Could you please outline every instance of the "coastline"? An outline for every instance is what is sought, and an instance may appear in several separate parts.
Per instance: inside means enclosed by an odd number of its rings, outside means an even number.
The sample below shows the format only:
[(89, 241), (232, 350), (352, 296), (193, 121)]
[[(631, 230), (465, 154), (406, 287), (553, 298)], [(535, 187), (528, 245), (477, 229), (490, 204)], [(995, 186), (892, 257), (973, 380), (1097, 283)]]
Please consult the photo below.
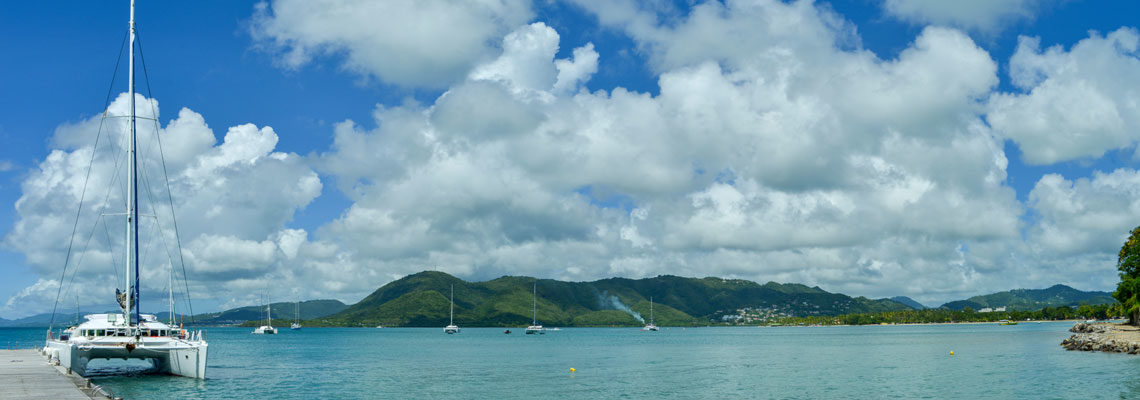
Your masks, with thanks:
[(1132, 354), (1140, 354), (1140, 327), (1115, 323), (1088, 323), (1078, 322), (1069, 331), (1076, 333), (1060, 343), (1066, 350), (1112, 352)]

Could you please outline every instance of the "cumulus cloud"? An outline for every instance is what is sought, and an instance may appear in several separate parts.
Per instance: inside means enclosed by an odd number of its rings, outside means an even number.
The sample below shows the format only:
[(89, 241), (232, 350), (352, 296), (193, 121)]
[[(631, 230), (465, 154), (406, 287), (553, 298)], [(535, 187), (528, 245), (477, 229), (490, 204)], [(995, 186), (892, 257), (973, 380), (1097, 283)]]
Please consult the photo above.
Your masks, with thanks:
[[(652, 8), (652, 3), (579, 1), (601, 24), (625, 32), (649, 59), (661, 90), (655, 95), (620, 88), (587, 91), (588, 80), (607, 65), (590, 43), (559, 60), (560, 34), (542, 22), (501, 24), (480, 37), (479, 55), (457, 61), (444, 93), (431, 102), (375, 107), (371, 121), (337, 123), (329, 149), (306, 159), (273, 151), (278, 137), (271, 127), (230, 126), (220, 144), (198, 114), (185, 110), (162, 130), (169, 151), (178, 209), (194, 217), (184, 226), (186, 254), (200, 290), (226, 304), (241, 305), (270, 282), (296, 283), (297, 288), (274, 287), (292, 297), (327, 293), (350, 302), (402, 275), (433, 268), (473, 280), (520, 274), (576, 280), (670, 274), (800, 282), (846, 293), (871, 296), (908, 295), (928, 304), (1016, 287), (1043, 287), (1059, 282), (1103, 290), (1116, 275), (1102, 265), (1135, 211), (1136, 171), (1125, 170), (1074, 180), (1046, 175), (1023, 204), (1008, 185), (1003, 140), (1021, 137), (1012, 127), (1032, 117), (1011, 111), (1016, 103), (1069, 72), (1052, 66), (1076, 52), (1042, 52), (1031, 42), (1015, 56), (1015, 81), (1030, 93), (991, 95), (998, 82), (996, 62), (960, 29), (927, 26), (893, 59), (860, 49), (853, 25), (809, 2), (736, 1), (700, 3), (684, 16)], [(80, 173), (91, 155), (90, 120), (58, 128), (53, 152), (25, 182), (18, 229), (5, 240), (13, 247), (57, 242), (69, 232), (66, 216), (81, 192)], [(303, 10), (304, 4), (282, 1), (264, 9), (258, 22), (299, 66), (320, 52), (344, 52), (352, 68), (369, 65), (357, 48), (371, 46), (386, 51), (376, 32), (351, 33), (295, 36), (283, 13)], [(332, 177), (352, 203), (340, 216), (312, 232), (287, 227), (291, 214), (319, 194), (323, 185), (308, 164)], [(315, 21), (333, 15), (366, 15), (388, 5), (345, 3)], [(33, 265), (49, 265), (63, 249), (41, 244), (26, 252)], [(1130, 52), (1126, 33), (1108, 35), (1118, 52)], [(417, 79), (361, 69), (388, 81), (419, 84)], [(114, 249), (90, 256), (111, 263), (118, 253)], [(1081, 265), (1076, 279), (1061, 264)], [(485, 3), (452, 7), (464, 13)], [(311, 16), (297, 14), (297, 27)], [(111, 167), (113, 158), (96, 158)]]
[(939, 1), (919, 0), (884, 0), (882, 6), (886, 14), (900, 20), (914, 24), (929, 24), (959, 27), (969, 30), (992, 34), (1008, 24), (1021, 20), (1033, 18), (1046, 0), (1007, 0), (1001, 1), (979, 0)]
[[(184, 108), (163, 127), (140, 122), (138, 148), (140, 156), (140, 214), (158, 216), (140, 219), (140, 237), (147, 238), (140, 249), (144, 283), (151, 292), (165, 287), (170, 264), (179, 265), (168, 196), (172, 196), (193, 289), (200, 292), (215, 292), (249, 276), (261, 276), (272, 267), (285, 265), (301, 251), (304, 232), (284, 228), (294, 213), (320, 194), (322, 185), (317, 175), (297, 154), (274, 152), (277, 137), (272, 128), (245, 124), (228, 129), (219, 145), (201, 115)], [(69, 243), (73, 248), (65, 287), (86, 303), (111, 304), (114, 285), (121, 287), (124, 260), (123, 217), (115, 215), (125, 210), (125, 119), (107, 119), (100, 134), (98, 117), (61, 125), (50, 141), (56, 148), (24, 178), (16, 205), (17, 221), (4, 239), (5, 247), (23, 254), (32, 270), (46, 276), (57, 276), (63, 268)], [(43, 285), (59, 284), (42, 280), (9, 300), (6, 312), (19, 303), (23, 312), (43, 311), (54, 301), (54, 291), (40, 290)], [(136, 99), (146, 117), (158, 117), (158, 103), (140, 96)], [(109, 115), (125, 115), (128, 95), (120, 95), (108, 108)], [(159, 137), (170, 178), (169, 192), (165, 186), (157, 137)], [(74, 242), (70, 241), (76, 210), (82, 197), (83, 203)]]
[[(589, 280), (609, 276), (645, 277), (663, 273), (697, 276), (720, 275), (801, 282), (868, 295), (925, 293), (926, 299), (977, 291), (977, 285), (1016, 271), (988, 262), (1018, 240), (1023, 209), (1005, 182), (1007, 162), (1000, 143), (980, 117), (986, 96), (997, 83), (997, 64), (963, 32), (929, 27), (896, 59), (883, 59), (862, 50), (842, 50), (851, 39), (851, 27), (807, 3), (730, 2), (699, 5), (688, 17), (672, 24), (637, 25), (655, 18), (641, 14), (599, 18), (627, 30), (661, 70), (659, 96), (619, 89), (593, 92), (567, 90), (561, 82), (584, 82), (603, 63), (589, 45), (574, 51), (573, 59), (555, 60), (560, 36), (542, 23), (524, 25), (505, 36), (501, 57), (480, 65), (431, 104), (376, 108), (373, 130), (346, 121), (336, 129), (336, 142), (318, 163), (337, 177), (356, 202), (340, 218), (319, 230), (318, 236), (353, 249), (352, 257), (398, 275), (434, 268), (477, 279), (515, 273)], [(789, 32), (755, 23), (756, 19), (780, 22)], [(620, 6), (587, 3), (588, 9)]]
[(1118, 169), (1109, 173), (1095, 172), (1092, 177), (1069, 180), (1057, 174), (1048, 174), (1042, 177), (1029, 194), (1029, 203), (1041, 220), (1028, 231), (1033, 251), (1039, 255), (1043, 270), (1060, 274), (1087, 276), (1089, 281), (1102, 287), (1112, 287), (1117, 281), (1114, 268), (1117, 253), (1140, 217), (1140, 172), (1132, 169)]
[(1024, 93), (998, 93), (991, 97), (987, 119), (996, 131), (1017, 143), (1027, 163), (1042, 165), (1077, 159), (1096, 159), (1111, 150), (1134, 146), (1140, 139), (1140, 91), (1135, 86), (1121, 83), (1140, 81), (1140, 34), (1134, 28), (1122, 28), (1103, 36), (1094, 32), (1067, 51), (1057, 45), (1041, 51), (1039, 38), (1020, 37), (1018, 47), (1010, 61), (1010, 79)]
[(525, 0), (410, 0), (388, 1), (352, 0), (320, 1), (296, 0), (276, 0), (271, 3), (258, 3), (251, 27), (252, 35), (266, 47), (279, 55), (279, 60), (286, 68), (298, 68), (310, 62), (314, 57), (328, 55), (343, 57), (343, 67), (361, 75), (401, 86), (443, 88), (467, 74), (471, 67), (492, 57), (497, 52), (494, 43), (513, 28), (531, 18), (530, 2)]

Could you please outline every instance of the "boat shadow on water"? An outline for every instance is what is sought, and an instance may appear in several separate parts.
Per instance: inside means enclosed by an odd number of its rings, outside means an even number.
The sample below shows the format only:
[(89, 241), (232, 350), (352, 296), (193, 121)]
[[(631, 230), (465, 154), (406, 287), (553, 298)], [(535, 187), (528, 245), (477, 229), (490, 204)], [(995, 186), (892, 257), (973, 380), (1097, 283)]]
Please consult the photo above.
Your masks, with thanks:
[(90, 378), (111, 377), (135, 377), (151, 375), (162, 376), (171, 376), (162, 372), (146, 360), (139, 359), (119, 360), (121, 359), (109, 360), (96, 359), (89, 362), (86, 377)]

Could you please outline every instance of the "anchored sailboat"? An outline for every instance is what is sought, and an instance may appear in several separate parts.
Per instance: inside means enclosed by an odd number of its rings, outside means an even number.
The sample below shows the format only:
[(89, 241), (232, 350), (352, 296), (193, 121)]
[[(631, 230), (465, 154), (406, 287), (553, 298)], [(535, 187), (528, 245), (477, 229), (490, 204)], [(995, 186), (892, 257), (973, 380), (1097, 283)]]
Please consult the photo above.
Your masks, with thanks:
[(255, 329), (251, 334), (277, 334), (277, 330), (272, 326), (271, 321), (271, 305), (268, 299), (268, 294), (266, 294), (266, 324)]
[(290, 329), (293, 330), (299, 330), (303, 327), (299, 324), (299, 306), (300, 302), (296, 302), (295, 305), (295, 315), (293, 323), (290, 325)]
[(654, 323), (653, 304), (653, 300), (651, 296), (650, 301), (650, 311), (651, 317), (649, 323), (643, 327), (643, 331), (658, 331), (659, 329)]
[(454, 284), (451, 287), (451, 300), (449, 325), (444, 328), (444, 332), (448, 334), (452, 334), (459, 333), (460, 329), (457, 325), (454, 324)]
[(537, 285), (535, 281), (532, 291), (532, 325), (527, 327), (525, 330), (525, 334), (529, 335), (534, 334), (545, 334), (545, 328), (541, 325), (537, 324), (536, 317), (536, 301), (537, 297), (536, 292), (536, 287)]
[(54, 337), (50, 327), (43, 351), (52, 360), (80, 375), (87, 375), (87, 363), (93, 359), (147, 359), (161, 372), (195, 378), (205, 378), (208, 345), (203, 331), (189, 332), (161, 322), (153, 315), (140, 313), (139, 252), (138, 168), (136, 149), (136, 125), (134, 52), (136, 39), (135, 8), (132, 0), (130, 9), (129, 32), (130, 39), (129, 86), (129, 136), (127, 154), (126, 247), (125, 293), (116, 288), (116, 299), (122, 312), (85, 315), (85, 321)]

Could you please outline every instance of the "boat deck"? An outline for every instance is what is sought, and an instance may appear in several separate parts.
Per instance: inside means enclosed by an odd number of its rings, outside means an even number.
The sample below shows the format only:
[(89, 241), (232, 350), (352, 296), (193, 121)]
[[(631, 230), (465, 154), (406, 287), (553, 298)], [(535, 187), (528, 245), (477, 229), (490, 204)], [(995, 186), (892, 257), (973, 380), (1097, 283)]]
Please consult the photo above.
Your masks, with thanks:
[(46, 358), (36, 351), (29, 349), (20, 350), (0, 350), (0, 397), (12, 400), (39, 399), (83, 400), (107, 398), (90, 389), (85, 389), (86, 381), (78, 375), (67, 375), (65, 369), (48, 364)]

